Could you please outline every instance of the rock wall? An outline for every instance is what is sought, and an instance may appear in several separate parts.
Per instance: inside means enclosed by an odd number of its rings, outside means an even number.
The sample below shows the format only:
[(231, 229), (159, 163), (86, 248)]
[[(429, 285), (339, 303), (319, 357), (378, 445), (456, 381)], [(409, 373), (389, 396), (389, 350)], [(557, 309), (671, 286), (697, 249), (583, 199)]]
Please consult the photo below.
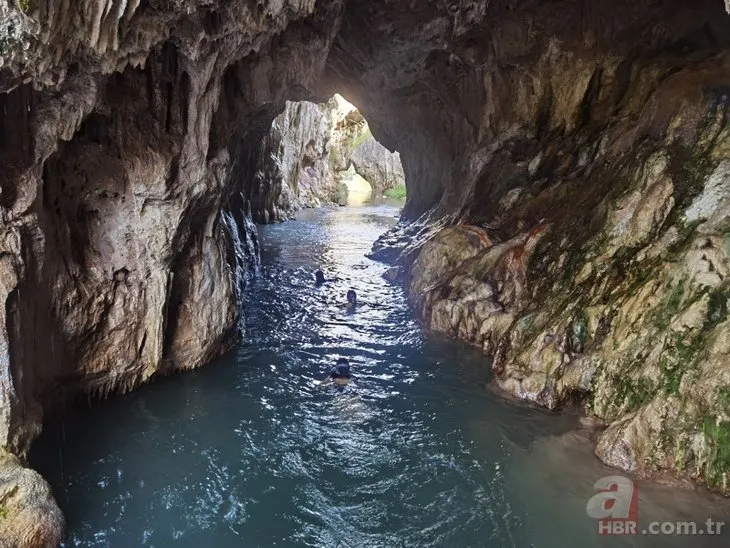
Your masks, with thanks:
[(351, 167), (371, 184), (375, 195), (382, 195), (386, 190), (406, 183), (399, 153), (391, 152), (374, 139), (366, 121), (357, 109), (336, 94), (326, 103), (318, 104), (306, 101), (298, 102), (287, 102), (284, 112), (275, 118), (270, 131), (263, 137), (259, 146), (247, 144), (253, 150), (245, 155), (247, 161), (241, 167), (240, 179), (246, 194), (251, 214), (256, 222), (265, 223), (286, 220), (300, 209), (318, 207), (325, 203), (342, 203), (346, 202), (347, 188), (343, 181), (345, 172)]
[[(582, 30), (583, 48), (571, 47), (567, 36), (511, 51), (503, 40), (493, 43), (497, 53), (517, 55), (513, 71), (509, 64), (486, 77), (485, 95), (493, 99), (474, 128), (491, 135), (482, 148), (469, 151), (451, 179), (431, 217), (385, 238), (375, 255), (400, 262), (413, 303), (428, 326), (479, 345), (493, 360), (498, 385), (515, 396), (552, 408), (569, 401), (585, 401), (587, 412), (609, 425), (599, 436), (596, 453), (609, 465), (643, 475), (669, 473), (701, 480), (726, 494), (730, 488), (730, 376), (727, 272), (730, 267), (730, 192), (727, 157), (730, 141), (728, 122), (730, 59), (723, 19), (710, 20), (715, 6), (708, 4), (704, 24), (691, 29), (686, 26), (699, 13), (684, 14), (685, 20), (663, 17), (653, 36), (644, 35), (641, 47), (626, 44), (598, 53), (602, 39), (597, 30)], [(515, 23), (499, 31), (518, 41), (531, 27)], [(678, 40), (670, 47), (656, 48), (669, 35)]]
[(256, 160), (252, 163), (253, 173), (248, 174), (247, 195), (254, 220), (260, 223), (266, 223), (288, 219), (292, 213), (302, 208), (321, 206), (322, 201), (334, 201), (336, 184), (329, 165), (328, 146), (333, 124), (333, 109), (330, 104), (317, 104), (309, 102), (288, 102), (284, 112), (275, 119), (268, 135), (263, 138)]
[[(12, 13), (12, 23), (5, 19), (0, 29), (13, 28), (4, 39), (0, 77), (0, 160), (5, 168), (1, 176), (0, 273), (0, 446), (22, 456), (41, 427), (43, 410), (81, 392), (102, 397), (111, 391), (128, 390), (158, 374), (200, 366), (231, 345), (236, 329), (235, 279), (229, 258), (231, 237), (222, 217), (238, 187), (233, 177), (231, 151), (258, 125), (268, 125), (298, 88), (309, 87), (322, 69), (337, 26), (340, 5), (316, 6), (314, 0), (264, 3), (158, 2), (29, 2), (27, 15), (2, 1), (3, 14)], [(46, 513), (48, 523), (39, 522), (36, 537), (10, 526), (2, 530), (10, 546), (57, 544), (58, 514)], [(8, 469), (7, 485), (29, 486), (16, 466)], [(30, 487), (17, 495), (29, 506), (43, 504)]]
[(63, 535), (64, 519), (54, 500), (50, 487), (38, 473), (23, 467), (17, 456), (8, 453), (4, 450), (0, 450), (0, 546), (9, 548), (19, 546), (58, 546)]
[(379, 143), (371, 135), (353, 151), (350, 160), (355, 172), (368, 181), (373, 188), (373, 193), (378, 196), (383, 195), (386, 191), (405, 184), (405, 177), (399, 152), (392, 152)]
[[(157, 374), (200, 365), (228, 346), (235, 332), (237, 279), (232, 242), (250, 237), (240, 214), (242, 201), (264, 199), (251, 174), (272, 122), (289, 100), (322, 102), (339, 91), (359, 106), (378, 142), (402, 153), (409, 193), (403, 221), (418, 221), (383, 242), (379, 252), (407, 267), (441, 226), (464, 225), (441, 234), (424, 248), (408, 282), (426, 322), (483, 345), (493, 356), (502, 387), (551, 407), (575, 396), (589, 398), (591, 412), (611, 424), (599, 443), (599, 455), (612, 464), (639, 471), (671, 470), (727, 491), (730, 445), (726, 355), (726, 176), (730, 22), (720, 0), (659, 0), (329, 1), (108, 0), (0, 2), (0, 298), (0, 445), (22, 456), (39, 430), (44, 409), (69, 395), (129, 389)], [(38, 528), (37, 544), (53, 543), (56, 522)], [(439, 277), (423, 269), (434, 260)], [(23, 532), (10, 544), (27, 545)], [(7, 465), (17, 479), (22, 469)], [(260, 211), (274, 211), (265, 200)]]
[[(3, 264), (5, 357), (2, 444), (22, 453), (40, 422), (40, 408), (34, 404), (70, 391), (104, 392), (136, 385), (157, 372), (200, 365), (226, 346), (236, 314), (221, 215), (234, 188), (227, 145), (262, 117), (268, 120), (284, 103), (286, 90), (308, 84), (323, 68), (316, 58), (327, 52), (334, 32), (317, 34), (312, 27), (293, 28), (286, 39), (278, 34), (291, 23), (308, 18), (314, 26), (318, 17), (336, 21), (338, 6), (317, 14), (313, 2), (261, 5), (237, 5), (213, 10), (209, 2), (111, 3), (111, 12), (91, 2), (72, 6), (50, 2), (31, 6), (31, 24), (26, 47), (5, 51), (4, 68), (4, 84), (13, 89), (2, 95), (3, 183)], [(41, 341), (20, 333), (44, 333)], [(30, 435), (11, 426), (24, 424)]]

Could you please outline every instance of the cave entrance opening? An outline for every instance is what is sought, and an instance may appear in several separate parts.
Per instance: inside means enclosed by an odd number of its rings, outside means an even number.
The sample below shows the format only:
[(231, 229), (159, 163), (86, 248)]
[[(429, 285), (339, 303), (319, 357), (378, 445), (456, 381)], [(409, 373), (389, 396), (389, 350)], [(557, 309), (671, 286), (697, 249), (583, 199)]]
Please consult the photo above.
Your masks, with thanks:
[(339, 202), (343, 205), (356, 207), (364, 206), (377, 200), (382, 196), (375, 195), (373, 187), (369, 181), (356, 172), (352, 165), (345, 171), (339, 172), (337, 175), (338, 192)]
[(328, 203), (351, 206), (363, 206), (388, 202), (402, 206), (406, 197), (405, 177), (399, 152), (389, 150), (376, 140), (367, 121), (358, 108), (339, 94), (335, 94), (327, 102), (318, 104), (306, 101), (287, 102), (284, 110), (272, 123), (270, 133), (265, 137), (261, 157), (267, 165), (262, 169), (275, 195), (273, 201), (275, 205), (274, 220), (280, 220), (301, 209), (318, 207)]

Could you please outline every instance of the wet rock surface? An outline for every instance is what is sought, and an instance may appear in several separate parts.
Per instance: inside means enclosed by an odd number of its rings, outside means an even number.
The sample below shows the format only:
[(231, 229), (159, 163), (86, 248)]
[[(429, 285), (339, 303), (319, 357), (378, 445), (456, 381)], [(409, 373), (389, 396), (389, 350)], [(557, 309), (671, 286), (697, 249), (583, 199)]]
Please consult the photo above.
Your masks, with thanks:
[(382, 196), (384, 192), (399, 185), (406, 185), (399, 153), (388, 150), (374, 139), (366, 121), (358, 109), (337, 95), (325, 103), (299, 102), (287, 102), (284, 112), (275, 119), (270, 132), (264, 138), (259, 149), (250, 156), (248, 165), (241, 174), (250, 212), (256, 222), (265, 223), (285, 220), (301, 209), (318, 207), (324, 204), (345, 204), (348, 191), (346, 180), (356, 174), (370, 183), (374, 196)]
[(18, 458), (0, 449), (0, 546), (17, 548), (36, 547), (57, 547), (62, 539), (64, 519), (53, 498), (50, 487), (38, 473), (22, 466)]
[[(44, 409), (82, 394), (97, 397), (132, 388), (159, 374), (198, 367), (230, 347), (236, 336), (239, 307), (235, 300), (240, 272), (232, 258), (244, 253), (233, 246), (247, 230), (236, 196), (243, 190), (237, 176), (238, 144), (259, 127), (266, 128), (298, 87), (308, 86), (320, 74), (335, 32), (339, 4), (315, 9), (314, 2), (212, 4), (207, 2), (30, 2), (26, 14), (15, 5), (2, 7), (24, 24), (13, 29), (22, 36), (2, 49), (0, 66), (0, 161), (5, 165), (0, 180), (0, 253), (2, 257), (0, 333), (0, 445), (22, 456), (40, 430)], [(240, 231), (233, 231), (225, 219), (233, 211)], [(42, 522), (38, 522), (37, 538), (46, 538)], [(36, 497), (36, 491), (21, 491), (18, 496)], [(39, 501), (27, 500), (30, 509)]]
[[(402, 153), (409, 194), (402, 226), (378, 245), (374, 255), (395, 261), (429, 324), (477, 343), (493, 354), (503, 388), (551, 408), (572, 397), (589, 398), (589, 412), (611, 424), (597, 447), (605, 461), (646, 473), (663, 468), (727, 491), (730, 462), (730, 421), (727, 355), (728, 189), (727, 183), (730, 21), (720, 0), (511, 2), (289, 1), (275, 2), (157, 1), (15, 2), (0, 1), (0, 163), (0, 299), (0, 444), (22, 455), (40, 429), (44, 407), (69, 395), (130, 389), (157, 374), (199, 366), (229, 345), (236, 332), (238, 269), (231, 261), (234, 239), (223, 214), (241, 210), (237, 195), (276, 218), (287, 209), (285, 189), (270, 203), (266, 187), (276, 177), (249, 178), (272, 122), (290, 100), (326, 101), (337, 90), (357, 104), (379, 143)], [(453, 230), (421, 248), (444, 225), (475, 227)], [(297, 177), (321, 178), (314, 166), (299, 166)], [(440, 276), (424, 275), (433, 260)], [(450, 242), (464, 253), (452, 256)]]
[(295, 2), (284, 5), (237, 5), (214, 9), (208, 2), (122, 3), (71, 5), (53, 2), (30, 6), (27, 14), (6, 8), (25, 22), (29, 47), (3, 49), (4, 83), (9, 92), (2, 94), (2, 207), (2, 252), (3, 338), (2, 443), (22, 455), (40, 426), (43, 406), (80, 392), (103, 396), (113, 390), (127, 390), (159, 373), (199, 366), (226, 348), (233, 339), (238, 311), (235, 301), (236, 271), (230, 260), (233, 241), (223, 215), (235, 210), (242, 233), (246, 231), (237, 197), (242, 189), (235, 177), (238, 157), (230, 157), (240, 139), (264, 117), (268, 124), (285, 100), (286, 91), (307, 84), (323, 67), (312, 60), (327, 51), (335, 30), (319, 33), (311, 29), (293, 29), (286, 41), (277, 34), (297, 19), (336, 21), (339, 6), (315, 13), (313, 2)]
[[(649, 476), (666, 471), (703, 481), (721, 491), (729, 490), (728, 434), (730, 430), (728, 346), (728, 221), (728, 164), (724, 158), (730, 144), (725, 100), (699, 91), (695, 101), (704, 108), (690, 139), (684, 142), (664, 128), (664, 140), (649, 140), (637, 146), (640, 162), (622, 155), (603, 165), (616, 171), (609, 175), (589, 157), (595, 180), (610, 178), (614, 183), (604, 196), (581, 195), (584, 175), (579, 153), (570, 160), (541, 149), (525, 166), (519, 188), (506, 191), (492, 217), (487, 216), (481, 225), (458, 225), (444, 229), (424, 245), (408, 272), (412, 298), (427, 326), (477, 344), (493, 357), (498, 386), (516, 396), (553, 409), (568, 401), (585, 400), (586, 411), (609, 426), (599, 437), (596, 452), (608, 465)], [(675, 111), (663, 120), (669, 127), (679, 127), (686, 114)], [(710, 62), (728, 68), (725, 55)], [(602, 136), (607, 153), (616, 145)], [(557, 168), (566, 170), (561, 178), (550, 170)], [(619, 142), (626, 134), (616, 131)]]

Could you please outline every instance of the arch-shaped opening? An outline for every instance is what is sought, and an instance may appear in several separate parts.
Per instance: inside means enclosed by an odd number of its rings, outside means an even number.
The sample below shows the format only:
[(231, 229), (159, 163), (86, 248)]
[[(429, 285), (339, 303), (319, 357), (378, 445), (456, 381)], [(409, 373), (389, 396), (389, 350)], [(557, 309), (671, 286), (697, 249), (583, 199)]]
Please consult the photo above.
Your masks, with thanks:
[(260, 181), (261, 199), (251, 203), (250, 213), (256, 222), (268, 222), (287, 219), (300, 209), (318, 207), (324, 204), (359, 205), (378, 203), (391, 196), (401, 207), (406, 196), (406, 183), (400, 153), (388, 150), (375, 139), (365, 118), (356, 106), (336, 94), (322, 104), (309, 101), (287, 101), (283, 110), (272, 122), (270, 131), (264, 136), (260, 145), (249, 157), (248, 163), (254, 167), (253, 177)]
[[(728, 493), (727, 377), (725, 338), (730, 260), (728, 253), (730, 21), (720, 0), (524, 0), (400, 2), (392, 0), (309, 2), (106, 2), (7, 2), (13, 25), (0, 22), (3, 55), (0, 73), (0, 155), (6, 165), (1, 184), (3, 294), (9, 303), (0, 327), (11, 353), (0, 365), (3, 378), (23, 377), (21, 393), (5, 382), (1, 400), (20, 401), (4, 414), (2, 447), (24, 448), (35, 434), (41, 411), (63, 390), (97, 394), (132, 388), (159, 373), (201, 365), (233, 343), (236, 321), (237, 241), (257, 246), (242, 218), (248, 212), (264, 223), (283, 217), (282, 196), (301, 193), (302, 181), (320, 176), (318, 162), (342, 162), (310, 135), (300, 137), (292, 187), (283, 178), (281, 143), (309, 121), (308, 106), (326, 104), (336, 91), (356, 104), (376, 141), (401, 154), (408, 192), (401, 223), (380, 250), (399, 267), (387, 275), (406, 281), (416, 311), (428, 326), (471, 342), (491, 355), (501, 388), (552, 409), (571, 399), (588, 398), (591, 413), (609, 424), (597, 449), (605, 461), (649, 474), (664, 468)], [(37, 325), (53, 335), (34, 347), (20, 338)], [(298, 124), (272, 122), (290, 107)], [(350, 153), (340, 171), (359, 170)]]

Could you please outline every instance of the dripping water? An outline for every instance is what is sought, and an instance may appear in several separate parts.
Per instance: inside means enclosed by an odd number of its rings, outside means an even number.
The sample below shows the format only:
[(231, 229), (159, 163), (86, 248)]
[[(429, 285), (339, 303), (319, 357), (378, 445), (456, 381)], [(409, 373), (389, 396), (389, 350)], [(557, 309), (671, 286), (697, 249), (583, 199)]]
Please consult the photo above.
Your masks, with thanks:
[(249, 282), (259, 274), (261, 262), (257, 228), (249, 216), (243, 212), (243, 208), (231, 208), (231, 210), (221, 212), (223, 222), (229, 237), (229, 263), (231, 267), (234, 279), (234, 291), (239, 314), (238, 329), (241, 334), (245, 329), (245, 319), (242, 312), (244, 299), (243, 294)]
[(244, 215), (241, 220), (243, 224), (244, 245), (244, 249), (246, 253), (247, 263), (247, 272), (249, 276), (257, 276), (260, 272), (261, 261), (259, 244), (258, 231), (250, 215)]

